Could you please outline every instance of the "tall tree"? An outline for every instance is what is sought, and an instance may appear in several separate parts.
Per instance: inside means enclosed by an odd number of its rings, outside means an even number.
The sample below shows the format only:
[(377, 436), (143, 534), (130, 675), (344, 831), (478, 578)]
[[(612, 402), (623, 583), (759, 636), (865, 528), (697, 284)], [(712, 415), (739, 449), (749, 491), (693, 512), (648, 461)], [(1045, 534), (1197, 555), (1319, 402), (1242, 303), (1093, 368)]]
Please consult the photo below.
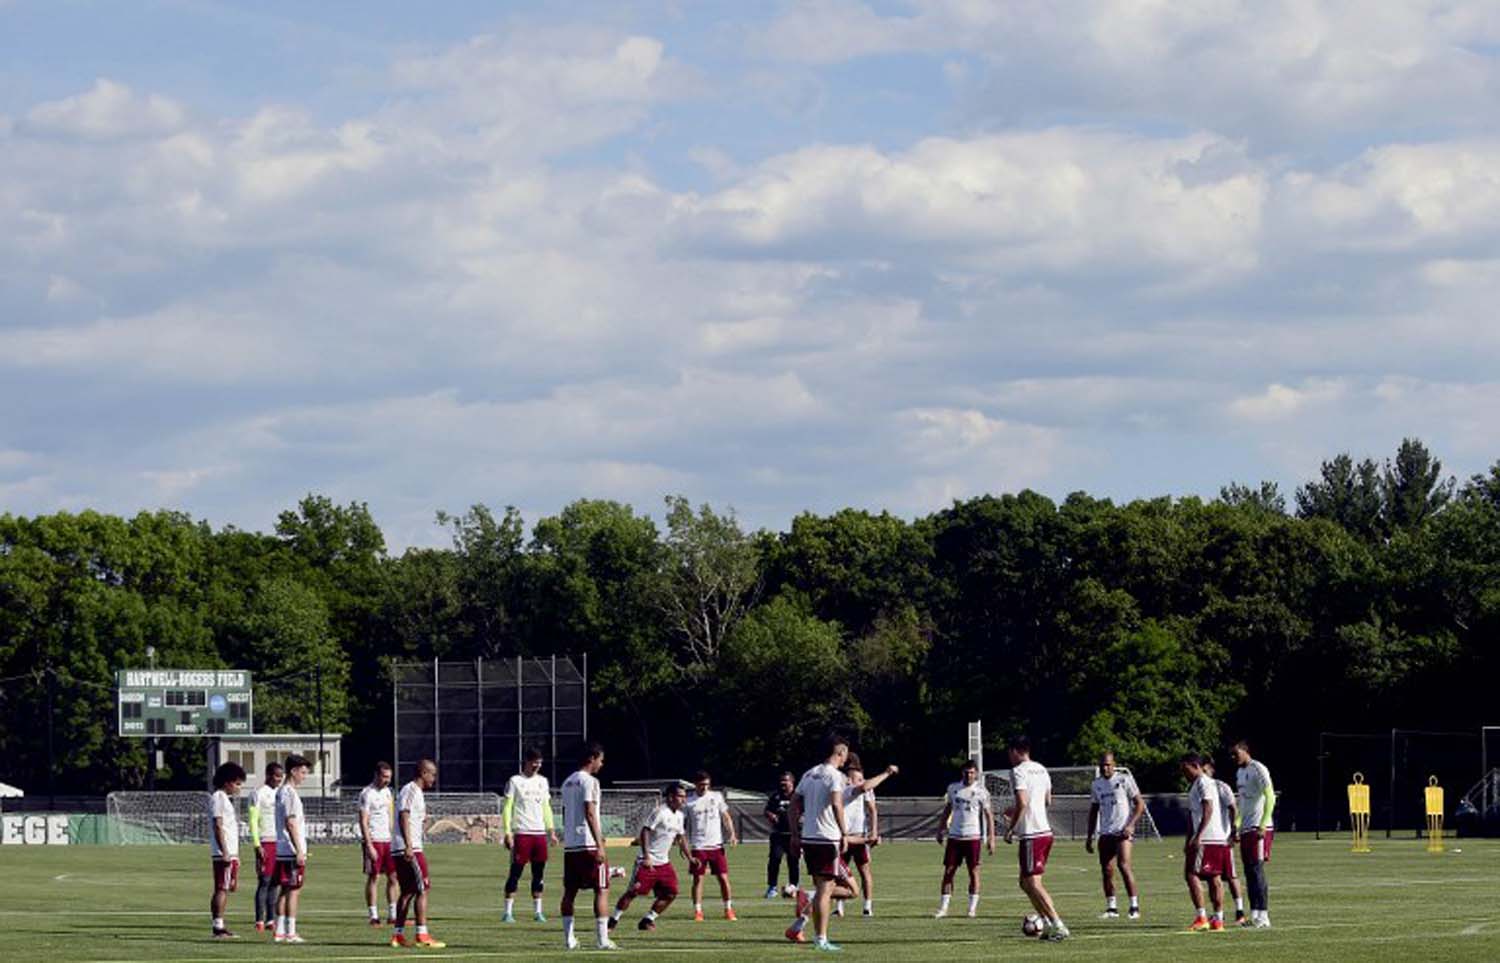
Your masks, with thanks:
[(704, 503), (696, 513), (682, 496), (668, 496), (663, 576), (657, 598), (669, 630), (682, 646), (685, 668), (691, 675), (704, 676), (717, 662), (725, 638), (753, 604), (759, 589), (759, 548), (741, 528), (732, 509), (722, 515)]
[(1403, 440), (1394, 459), (1387, 461), (1381, 479), (1381, 488), (1384, 504), (1384, 517), (1388, 531), (1409, 530), (1419, 526), (1429, 518), (1441, 511), (1451, 501), (1456, 483), (1453, 478), (1443, 479), (1441, 462), (1418, 440), (1409, 438)]
[(1347, 453), (1343, 453), (1322, 464), (1319, 480), (1308, 483), (1297, 489), (1295, 496), (1298, 518), (1325, 518), (1338, 524), (1358, 537), (1373, 541), (1382, 535), (1385, 502), (1379, 465), (1367, 458), (1356, 465)]

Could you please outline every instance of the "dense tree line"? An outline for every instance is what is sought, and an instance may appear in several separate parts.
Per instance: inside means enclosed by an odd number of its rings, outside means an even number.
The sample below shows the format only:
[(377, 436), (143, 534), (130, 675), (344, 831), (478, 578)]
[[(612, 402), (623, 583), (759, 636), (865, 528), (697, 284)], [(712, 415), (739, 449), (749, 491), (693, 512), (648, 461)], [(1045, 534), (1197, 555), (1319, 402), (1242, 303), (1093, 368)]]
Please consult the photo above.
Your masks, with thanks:
[[(836, 724), (854, 733), (866, 755), (901, 760), (907, 791), (933, 791), (962, 750), (965, 721), (982, 717), (994, 738), (1025, 728), (1051, 763), (1079, 762), (1110, 745), (1151, 785), (1170, 785), (1174, 757), (1246, 733), (1282, 765), (1284, 791), (1306, 781), (1318, 729), (1478, 726), (1500, 663), (1500, 466), (1457, 485), (1421, 443), (1409, 440), (1384, 464), (1337, 456), (1287, 504), (1274, 485), (1229, 485), (1216, 500), (1158, 498), (1119, 505), (1078, 492), (1058, 503), (1033, 492), (971, 498), (914, 521), (856, 510), (796, 517), (786, 532), (746, 532), (732, 514), (669, 497), (660, 523), (616, 502), (579, 500), (528, 528), (515, 510), (437, 514), (452, 546), (390, 555), (367, 507), (309, 495), (268, 534), (220, 529), (171, 511), (125, 519), (89, 512), (0, 519), (0, 778), (40, 790), (48, 784), (42, 728), (50, 698), (58, 734), (55, 778), (60, 791), (97, 792), (141, 783), (143, 747), (113, 735), (112, 671), (142, 664), (151, 645), (160, 665), (243, 667), (257, 672), (259, 729), (310, 729), (309, 668), (322, 665), (327, 727), (346, 732), (345, 763), (356, 775), (390, 743), (390, 660), (588, 653), (595, 729), (612, 733), (612, 774), (652, 776), (710, 765), (728, 782), (761, 784), (777, 766), (805, 764), (814, 735)], [(200, 779), (199, 745), (170, 742), (168, 779), (187, 786)]]

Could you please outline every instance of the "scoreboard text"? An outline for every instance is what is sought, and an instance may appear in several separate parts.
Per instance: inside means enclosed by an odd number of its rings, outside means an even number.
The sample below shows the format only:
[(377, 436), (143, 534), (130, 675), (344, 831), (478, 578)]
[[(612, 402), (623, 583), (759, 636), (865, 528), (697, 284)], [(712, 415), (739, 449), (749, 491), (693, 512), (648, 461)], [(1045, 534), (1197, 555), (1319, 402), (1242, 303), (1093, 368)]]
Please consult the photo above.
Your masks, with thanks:
[(121, 736), (209, 736), (253, 733), (253, 701), (250, 672), (241, 670), (180, 670), (130, 669), (117, 672), (118, 731)]

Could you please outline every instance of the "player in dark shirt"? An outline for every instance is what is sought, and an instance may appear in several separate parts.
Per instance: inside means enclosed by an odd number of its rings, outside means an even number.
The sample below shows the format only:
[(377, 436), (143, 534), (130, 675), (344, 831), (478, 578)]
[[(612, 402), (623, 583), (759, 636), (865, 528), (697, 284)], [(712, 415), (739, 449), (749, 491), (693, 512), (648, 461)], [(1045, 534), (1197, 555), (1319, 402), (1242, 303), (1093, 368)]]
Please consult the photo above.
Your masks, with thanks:
[(778, 880), (781, 862), (784, 857), (788, 865), (788, 882), (795, 888), (799, 883), (799, 861), (790, 848), (791, 834), (790, 807), (795, 787), (795, 777), (790, 771), (781, 774), (778, 788), (768, 796), (764, 813), (771, 827), (767, 873), (767, 899), (775, 899), (778, 894)]

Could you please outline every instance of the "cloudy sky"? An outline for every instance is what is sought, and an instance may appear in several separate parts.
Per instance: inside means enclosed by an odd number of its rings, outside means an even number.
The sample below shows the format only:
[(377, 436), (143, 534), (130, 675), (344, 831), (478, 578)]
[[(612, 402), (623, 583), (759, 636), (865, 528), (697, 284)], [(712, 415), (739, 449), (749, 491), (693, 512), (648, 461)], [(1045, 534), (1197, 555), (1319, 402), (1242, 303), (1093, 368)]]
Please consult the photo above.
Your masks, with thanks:
[(1384, 457), (1406, 435), (1420, 435), (1461, 476), (1500, 458), (1500, 4), (1478, 0), (1134, 0), (444, 3), (0, 0), (0, 512), (177, 507), (215, 522), (263, 529), (308, 490), (370, 503), (394, 548), (441, 541), (433, 510), (517, 504), (531, 520), (581, 496), (619, 498), (657, 515), (665, 492), (735, 507), (750, 524), (783, 527), (795, 513), (850, 505), (917, 515), (984, 491), (1090, 492), (1114, 498), (1216, 492), (1225, 481), (1278, 480), (1287, 491), (1339, 450)]

